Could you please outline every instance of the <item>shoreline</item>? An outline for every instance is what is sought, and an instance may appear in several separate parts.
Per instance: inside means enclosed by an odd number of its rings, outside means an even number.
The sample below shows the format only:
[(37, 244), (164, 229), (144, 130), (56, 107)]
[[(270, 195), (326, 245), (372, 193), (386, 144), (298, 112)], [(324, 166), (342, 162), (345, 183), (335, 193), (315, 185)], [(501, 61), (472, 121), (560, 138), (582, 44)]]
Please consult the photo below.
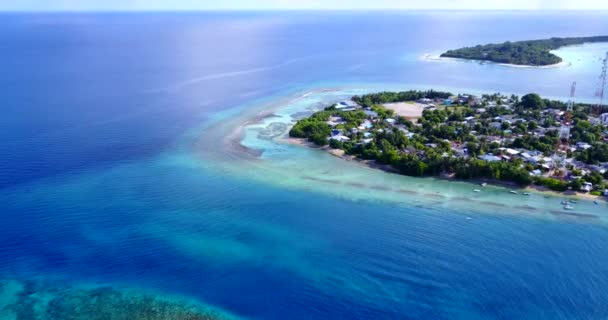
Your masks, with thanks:
[(583, 47), (587, 45), (602, 44), (607, 44), (608, 42), (585, 42), (581, 43), (573, 44), (569, 45), (565, 45), (553, 50), (549, 50), (549, 52), (557, 56), (563, 60), (558, 63), (550, 65), (543, 66), (521, 65), (512, 64), (496, 62), (485, 60), (471, 59), (461, 58), (445, 57), (441, 57), (440, 54), (427, 53), (421, 58), (424, 60), (432, 61), (451, 60), (458, 60), (472, 62), (476, 62), (480, 64), (493, 64), (516, 68), (523, 68), (546, 69), (566, 68), (572, 66), (572, 62), (566, 61), (563, 57), (558, 54), (558, 51), (566, 48), (579, 47)]
[(542, 186), (532, 184), (525, 187), (524, 190), (540, 194), (547, 195), (559, 196), (569, 198), (569, 199), (574, 197), (583, 199), (591, 201), (595, 201), (608, 202), (607, 198), (603, 196), (596, 196), (589, 193), (578, 192), (569, 190), (570, 191), (560, 192), (554, 191)]
[[(605, 200), (598, 201), (601, 206), (594, 206), (591, 200), (600, 198), (590, 198), (584, 195), (563, 194), (558, 192), (527, 189), (509, 183), (485, 180), (464, 180), (438, 176), (416, 177), (404, 175), (391, 167), (345, 155), (342, 150), (335, 150), (328, 147), (319, 147), (304, 139), (290, 138), (288, 133), (295, 123), (294, 115), (307, 112), (313, 113), (318, 106), (319, 100), (315, 95), (324, 95), (324, 92), (335, 92), (339, 96), (344, 89), (338, 86), (333, 87), (309, 88), (280, 98), (240, 110), (237, 114), (226, 117), (227, 121), (219, 122), (208, 130), (205, 138), (199, 141), (198, 148), (225, 150), (219, 154), (211, 153), (201, 154), (204, 158), (218, 160), (226, 170), (233, 170), (240, 175), (248, 173), (239, 171), (245, 163), (260, 172), (268, 170), (273, 174), (252, 174), (254, 178), (290, 187), (323, 193), (321, 189), (314, 188), (300, 180), (308, 180), (335, 185), (342, 185), (346, 188), (357, 188), (345, 194), (343, 188), (331, 189), (331, 194), (342, 197), (352, 197), (359, 200), (376, 199), (402, 203), (404, 197), (414, 197), (406, 202), (418, 205), (434, 204), (446, 207), (446, 200), (466, 203), (476, 200), (481, 205), (508, 207), (516, 212), (537, 213), (542, 212), (549, 213), (553, 216), (568, 217), (586, 211), (563, 211), (562, 207), (554, 208), (559, 203), (543, 205), (542, 198), (551, 203), (555, 200), (573, 199), (576, 197), (593, 211), (606, 204)], [(297, 174), (293, 172), (296, 159), (285, 159), (283, 155), (289, 151), (281, 149), (291, 147), (299, 149), (307, 149), (316, 153), (313, 149), (321, 149), (332, 156), (349, 162), (346, 171), (337, 170), (335, 174), (328, 175), (329, 170), (346, 166), (338, 160), (326, 159), (317, 165), (312, 165), (312, 175)], [(275, 150), (271, 145), (248, 143), (250, 127), (264, 127), (271, 124), (273, 120), (267, 117), (280, 117), (285, 126), (282, 133), (265, 140), (285, 146)], [(522, 195), (523, 191), (532, 193), (532, 205), (517, 205), (517, 203), (504, 203), (493, 198), (502, 193), (507, 195), (509, 190), (517, 190), (523, 202), (527, 203), (529, 198)], [(281, 159), (275, 167), (271, 158), (278, 154)], [(388, 191), (369, 196), (371, 189)], [(407, 185), (400, 185), (401, 178), (412, 179)], [(488, 184), (486, 191), (479, 185), (484, 182)], [(312, 96), (311, 104), (302, 102)], [(367, 169), (381, 169), (381, 172), (367, 171)], [(481, 194), (472, 192), (476, 189), (484, 190)], [(244, 150), (255, 149), (256, 155)], [(368, 175), (372, 175), (368, 180), (360, 181)], [(322, 163), (326, 163), (328, 167), (324, 171)], [(238, 164), (239, 169), (233, 168), (233, 164)], [(277, 181), (270, 177), (282, 177)], [(255, 128), (250, 134), (257, 134)], [(348, 96), (352, 96), (353, 92), (348, 91)], [(485, 200), (485, 195), (489, 195), (490, 199)], [(259, 138), (252, 137), (252, 142)], [(480, 195), (484, 200), (477, 200)], [(382, 175), (395, 173), (386, 177)], [(266, 156), (267, 151), (271, 152)]]
[[(249, 160), (258, 160), (265, 150), (256, 149), (243, 145), (243, 140), (245, 136), (245, 130), (247, 126), (261, 123), (266, 119), (272, 117), (276, 117), (276, 111), (278, 110), (284, 105), (298, 101), (316, 93), (339, 91), (339, 88), (321, 88), (317, 89), (302, 91), (295, 96), (289, 97), (273, 103), (269, 107), (262, 109), (254, 109), (250, 111), (244, 111), (245, 115), (243, 118), (240, 118), (238, 123), (235, 123), (231, 130), (222, 138), (223, 149), (228, 151), (236, 157), (241, 157), (246, 158)], [(293, 124), (287, 126), (287, 130), (289, 130)]]
[[(597, 196), (586, 193), (571, 191), (560, 192), (549, 189), (543, 186), (531, 184), (523, 187), (511, 182), (488, 179), (472, 179), (468, 180), (455, 178), (446, 176), (430, 176), (426, 177), (419, 177), (425, 179), (435, 179), (450, 182), (462, 182), (470, 184), (472, 187), (479, 186), (484, 183), (497, 187), (524, 192), (537, 193), (535, 194), (569, 199), (578, 198), (586, 200), (608, 203), (608, 199), (603, 196)], [(302, 138), (297, 138), (287, 137), (285, 141), (292, 145), (314, 149), (325, 151), (331, 155), (346, 161), (351, 161), (368, 168), (381, 170), (385, 172), (406, 176), (402, 174), (396, 169), (389, 165), (378, 164), (373, 161), (360, 159), (354, 156), (345, 155), (343, 150), (339, 149), (334, 149), (328, 146), (319, 147), (306, 139)]]
[(484, 60), (470, 59), (447, 57), (441, 57), (440, 55), (430, 54), (425, 54), (422, 58), (423, 60), (430, 61), (440, 62), (441, 61), (453, 61), (468, 62), (472, 62), (480, 64), (490, 64), (508, 67), (515, 68), (521, 68), (544, 69), (548, 69), (567, 68), (572, 66), (572, 63), (564, 60), (562, 62), (555, 64), (542, 66), (522, 65), (510, 64), (490, 61)]

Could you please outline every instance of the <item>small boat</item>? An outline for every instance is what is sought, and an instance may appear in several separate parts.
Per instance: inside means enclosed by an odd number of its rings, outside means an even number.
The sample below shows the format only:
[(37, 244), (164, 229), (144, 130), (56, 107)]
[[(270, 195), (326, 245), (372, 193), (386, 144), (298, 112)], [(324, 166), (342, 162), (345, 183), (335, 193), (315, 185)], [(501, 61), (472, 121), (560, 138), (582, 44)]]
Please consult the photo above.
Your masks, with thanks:
[(570, 203), (577, 203), (577, 201), (573, 199), (572, 200), (571, 198)]
[(483, 182), (485, 183), (481, 183), (482, 188), (483, 187), (487, 186), (487, 183)]
[(512, 191), (508, 191), (513, 194), (518, 194), (518, 192), (513, 190), (510, 190)]
[(594, 204), (597, 205), (599, 205), (599, 202), (596, 200), (594, 200)]
[(568, 203), (569, 202), (565, 200), (560, 203), (563, 205), (567, 205)]
[(472, 190), (475, 192), (481, 192), (481, 190), (477, 189)]
[(524, 192), (523, 195), (528, 196), (531, 194), (527, 192)]
[(565, 205), (563, 208), (566, 210), (573, 210), (574, 208), (573, 207), (569, 205)]

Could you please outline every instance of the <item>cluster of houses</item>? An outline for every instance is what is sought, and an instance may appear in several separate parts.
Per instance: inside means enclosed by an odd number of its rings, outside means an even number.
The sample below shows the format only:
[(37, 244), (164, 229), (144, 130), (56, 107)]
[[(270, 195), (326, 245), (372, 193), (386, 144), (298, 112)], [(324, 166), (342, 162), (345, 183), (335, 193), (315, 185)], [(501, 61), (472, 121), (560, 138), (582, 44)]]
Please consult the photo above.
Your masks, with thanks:
[[(529, 172), (533, 176), (551, 176), (555, 169), (560, 169), (568, 179), (575, 179), (573, 172), (583, 176), (596, 171), (604, 174), (608, 169), (608, 163), (602, 163), (598, 165), (590, 165), (572, 158), (565, 158), (563, 153), (551, 155), (546, 155), (539, 151), (508, 147), (516, 138), (525, 136), (521, 134), (512, 134), (511, 125), (519, 123), (524, 123), (528, 121), (520, 116), (510, 114), (493, 117), (488, 126), (502, 132), (502, 134), (489, 136), (477, 135), (475, 131), (471, 133), (498, 147), (499, 152), (495, 154), (490, 153), (478, 156), (479, 159), (490, 162), (499, 161), (512, 161), (519, 158), (535, 168)], [(339, 117), (331, 117), (327, 123), (333, 128), (331, 139), (343, 142), (350, 141), (353, 134), (361, 133), (363, 138), (356, 142), (365, 144), (373, 141), (373, 134), (383, 129), (374, 129), (374, 124), (380, 121), (376, 112), (370, 109), (363, 108), (352, 101), (343, 101), (336, 105), (336, 109), (347, 111), (362, 110), (368, 117), (361, 125), (347, 132), (343, 129), (335, 128), (346, 122)], [(490, 100), (466, 95), (462, 95), (447, 99), (421, 99), (417, 102), (423, 104), (426, 109), (434, 109), (438, 106), (468, 105), (475, 109), (476, 116), (465, 117), (461, 124), (473, 127), (481, 121), (480, 115), (486, 113), (487, 109), (499, 105), (508, 109), (513, 108), (515, 101), (504, 97), (501, 101)], [(447, 141), (451, 146), (452, 151), (456, 157), (469, 157), (468, 151), (465, 144)], [(400, 125), (395, 118), (383, 119), (388, 127), (395, 127), (402, 131), (407, 137), (411, 138), (416, 134), (409, 131), (404, 125)], [(547, 109), (542, 111), (541, 123), (545, 119), (559, 119), (564, 115), (564, 111), (555, 109)], [(537, 137), (541, 137), (551, 130), (559, 131), (559, 127), (554, 126), (546, 128), (539, 126), (533, 130), (529, 130), (525, 135), (533, 135)], [(570, 151), (585, 150), (593, 146), (582, 141), (568, 146)], [(608, 112), (597, 118), (591, 118), (591, 123), (603, 124), (608, 125)], [(588, 182), (583, 186), (583, 190), (589, 191), (593, 190), (593, 185)], [(608, 132), (601, 138), (608, 140)]]
[[(342, 101), (334, 107), (338, 110), (345, 111), (363, 110), (367, 117), (357, 128), (352, 128), (348, 133), (343, 129), (337, 129), (336, 126), (347, 124), (342, 118), (337, 116), (331, 117), (326, 123), (332, 127), (332, 136), (328, 138), (331, 140), (336, 140), (342, 142), (346, 142), (351, 140), (347, 135), (362, 133), (363, 139), (357, 143), (370, 143), (373, 139), (373, 132), (380, 132), (384, 129), (378, 129), (372, 130), (374, 127), (374, 122), (378, 121), (378, 113), (368, 108), (363, 108), (354, 102), (352, 101)], [(409, 139), (414, 136), (414, 133), (409, 132), (405, 126), (397, 124), (397, 120), (393, 118), (383, 119), (390, 128), (394, 126), (402, 130)]]

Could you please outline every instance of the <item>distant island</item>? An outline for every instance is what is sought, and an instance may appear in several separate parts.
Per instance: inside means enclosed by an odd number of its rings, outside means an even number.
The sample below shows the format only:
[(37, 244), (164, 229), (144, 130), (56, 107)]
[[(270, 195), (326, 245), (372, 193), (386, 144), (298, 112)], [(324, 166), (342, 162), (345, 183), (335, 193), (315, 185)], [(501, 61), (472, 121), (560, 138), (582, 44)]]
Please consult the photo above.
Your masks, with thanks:
[(505, 42), (501, 44), (492, 44), (480, 45), (451, 50), (444, 53), (439, 57), (444, 57), (465, 59), (526, 66), (545, 66), (557, 64), (562, 62), (562, 58), (550, 52), (551, 51), (565, 46), (576, 45), (585, 43), (608, 42), (608, 36), (594, 36), (592, 37), (578, 37), (556, 38), (511, 42)]
[[(296, 122), (289, 133), (294, 143), (301, 143), (297, 138), (306, 140), (339, 157), (363, 161), (371, 166), (411, 176), (430, 176), (516, 184), (522, 186), (534, 185), (555, 191), (580, 190), (599, 196), (608, 194), (608, 114), (595, 115), (590, 105), (576, 104), (571, 115), (565, 112), (567, 106), (564, 102), (545, 99), (533, 93), (521, 97), (496, 94), (477, 96), (431, 91), (384, 92), (360, 96), (332, 105)], [(560, 146), (560, 123), (564, 118), (572, 122), (569, 144)]]

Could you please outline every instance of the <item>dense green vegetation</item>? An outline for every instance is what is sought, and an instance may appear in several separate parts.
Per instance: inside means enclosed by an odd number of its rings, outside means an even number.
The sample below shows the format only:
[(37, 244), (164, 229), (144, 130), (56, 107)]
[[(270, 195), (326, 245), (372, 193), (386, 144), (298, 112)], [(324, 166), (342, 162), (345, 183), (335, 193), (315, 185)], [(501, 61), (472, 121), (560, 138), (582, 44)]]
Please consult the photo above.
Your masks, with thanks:
[(456, 135), (456, 129), (440, 125), (452, 115), (461, 116), (462, 112), (453, 113), (448, 109), (425, 112), (420, 122), (422, 126), (417, 131), (417, 126), (407, 120), (401, 119), (405, 127), (420, 133), (408, 138), (402, 129), (396, 128), (389, 129), (381, 122), (376, 123), (377, 127), (383, 128), (383, 132), (376, 134), (371, 142), (366, 144), (359, 144), (353, 141), (332, 143), (332, 147), (336, 147), (345, 150), (347, 154), (366, 160), (373, 160), (380, 164), (390, 165), (406, 175), (415, 176), (435, 176), (445, 173), (454, 173), (456, 178), (465, 179), (493, 179), (514, 182), (523, 185), (528, 185), (533, 181), (528, 172), (521, 167), (521, 163), (499, 162), (487, 162), (472, 157), (468, 158), (449, 156), (452, 151), (450, 145), (443, 137), (449, 136), (455, 140), (466, 144), (472, 154), (479, 153), (482, 148), (491, 147), (468, 137)]
[(331, 135), (332, 128), (327, 123), (331, 116), (340, 117), (348, 123), (344, 125), (339, 126), (340, 129), (350, 129), (359, 126), (367, 116), (363, 111), (343, 111), (337, 110), (333, 107), (330, 107), (325, 110), (314, 114), (308, 118), (298, 121), (292, 128), (289, 133), (291, 137), (301, 138), (305, 138), (309, 139), (316, 144), (320, 146), (328, 145), (328, 141), (327, 137)]
[(549, 51), (565, 46), (596, 42), (608, 42), (608, 36), (595, 36), (593, 37), (582, 37), (554, 38), (539, 40), (535, 40), (511, 42), (507, 42), (500, 44), (496, 44), (478, 45), (474, 47), (467, 47), (454, 50), (450, 50), (442, 54), (441, 57), (447, 57), (487, 61), (520, 65), (542, 66), (560, 63), (562, 59)]
[(427, 91), (421, 91), (409, 90), (411, 91), (393, 92), (388, 92), (388, 91), (360, 96), (354, 96), (352, 100), (362, 106), (370, 108), (378, 104), (398, 102), (409, 101), (416, 101), (424, 98), (431, 99), (446, 99), (453, 95), (448, 92), (444, 92), (431, 90)]
[[(592, 182), (598, 188), (607, 188), (600, 173), (584, 174), (572, 167), (571, 174), (576, 177), (569, 182), (557, 177), (531, 174), (533, 170), (548, 172), (548, 168), (543, 168), (544, 160), (532, 164), (521, 157), (513, 157), (509, 160), (491, 161), (484, 160), (486, 156), (507, 156), (506, 148), (528, 150), (541, 158), (555, 155), (558, 142), (559, 111), (567, 108), (563, 102), (544, 99), (533, 93), (522, 96), (483, 95), (481, 99), (468, 95), (454, 96), (449, 92), (427, 91), (405, 91), (401, 92), (386, 92), (352, 97), (363, 108), (345, 112), (332, 106), (297, 122), (290, 131), (290, 137), (306, 138), (320, 146), (329, 144), (332, 148), (344, 150), (346, 154), (392, 167), (405, 175), (416, 176), (450, 175), (460, 179), (482, 179), (511, 182), (524, 186), (533, 183), (558, 191), (570, 189), (579, 190), (585, 181)], [(572, 115), (571, 144), (582, 142), (590, 143), (590, 147), (585, 150), (568, 151), (567, 157), (589, 164), (608, 162), (608, 145), (602, 140), (607, 138), (605, 126), (592, 124), (588, 121), (590, 105), (577, 104)], [(383, 107), (383, 103), (419, 100), (425, 98), (439, 101), (450, 97), (460, 103), (449, 107), (445, 106), (424, 110), (421, 117), (414, 123)], [(496, 118), (506, 119), (502, 122), (497, 122)], [(365, 121), (369, 126), (361, 126)], [(474, 106), (469, 105), (475, 100)]]

